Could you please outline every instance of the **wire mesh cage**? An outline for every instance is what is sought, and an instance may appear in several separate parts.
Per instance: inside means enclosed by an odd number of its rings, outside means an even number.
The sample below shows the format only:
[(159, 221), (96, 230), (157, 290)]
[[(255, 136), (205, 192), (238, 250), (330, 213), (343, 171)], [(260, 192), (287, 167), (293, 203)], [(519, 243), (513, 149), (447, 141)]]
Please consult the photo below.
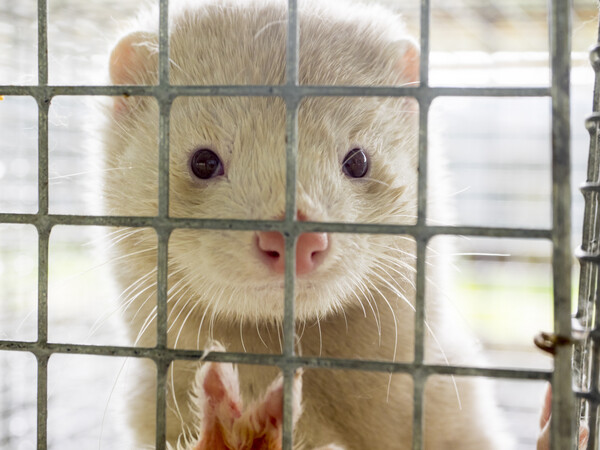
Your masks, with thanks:
[[(294, 372), (299, 368), (377, 371), (410, 376), (414, 399), (412, 449), (423, 449), (423, 396), (428, 379), (442, 374), (463, 377), (488, 377), (505, 380), (552, 380), (554, 391), (552, 445), (554, 449), (570, 448), (574, 440), (570, 350), (567, 346), (558, 348), (553, 370), (428, 364), (424, 344), (426, 338), (425, 311), (427, 284), (428, 245), (437, 238), (448, 236), (467, 236), (473, 239), (493, 237), (502, 240), (541, 241), (553, 247), (539, 251), (552, 257), (554, 331), (557, 336), (571, 336), (570, 142), (569, 95), (571, 16), (569, 2), (553, 1), (550, 9), (541, 13), (550, 30), (550, 82), (536, 86), (521, 86), (518, 82), (498, 87), (446, 87), (434, 77), (431, 36), (437, 32), (431, 15), (436, 2), (422, 0), (417, 7), (418, 24), (416, 28), (420, 41), (420, 85), (404, 87), (308, 86), (298, 83), (298, 56), (299, 38), (296, 0), (289, 1), (286, 84), (277, 86), (186, 86), (169, 84), (168, 0), (159, 1), (159, 79), (158, 86), (92, 86), (51, 78), (58, 61), (49, 58), (48, 11), (52, 1), (37, 1), (37, 81), (0, 86), (0, 95), (25, 97), (38, 107), (29, 124), (37, 129), (36, 187), (37, 205), (22, 201), (0, 213), (0, 222), (6, 226), (28, 225), (17, 232), (36, 236), (37, 245), (24, 249), (14, 248), (15, 253), (28, 255), (27, 261), (37, 260), (36, 286), (37, 292), (22, 295), (37, 303), (37, 334), (2, 337), (0, 349), (19, 356), (4, 363), (34, 375), (37, 382), (37, 396), (10, 390), (15, 381), (3, 376), (2, 381), (10, 395), (26, 398), (24, 405), (35, 406), (37, 449), (61, 445), (53, 431), (58, 422), (48, 412), (52, 381), (85, 365), (95, 357), (106, 356), (107, 379), (111, 377), (107, 365), (116, 364), (116, 372), (123, 358), (147, 358), (156, 364), (156, 448), (165, 448), (169, 366), (174, 360), (194, 360), (204, 355), (202, 351), (172, 348), (168, 343), (167, 324), (169, 237), (181, 229), (280, 231), (285, 237), (285, 307), (282, 355), (214, 352), (206, 360), (277, 366), (283, 373), (285, 385), (283, 448), (292, 449), (292, 393)], [(412, 225), (328, 223), (301, 221), (296, 216), (296, 175), (298, 136), (298, 110), (304, 98), (338, 96), (413, 97), (419, 102), (419, 146), (418, 220)], [(416, 281), (414, 359), (408, 362), (370, 361), (298, 355), (294, 343), (298, 326), (294, 317), (295, 241), (302, 232), (405, 234), (416, 244)], [(547, 159), (552, 168), (552, 182), (547, 185), (548, 202), (538, 223), (505, 223), (499, 226), (463, 223), (458, 226), (437, 225), (427, 219), (432, 180), (428, 173), (430, 155), (431, 113), (439, 100), (476, 101), (482, 97), (500, 101), (520, 97), (552, 103), (552, 157)], [(248, 96), (277, 97), (285, 102), (286, 129), (286, 214), (282, 221), (219, 220), (170, 217), (169, 181), (170, 109), (177, 96)], [(63, 103), (68, 110), (82, 96), (123, 96), (152, 96), (160, 109), (157, 212), (153, 217), (83, 215), (83, 203), (63, 208), (51, 204), (57, 188), (52, 185), (52, 113)], [(72, 235), (74, 229), (94, 227), (129, 227), (151, 229), (156, 233), (157, 261), (157, 345), (146, 347), (124, 345), (117, 337), (109, 343), (82, 344), (68, 334), (53, 336), (53, 304), (47, 300), (55, 288), (52, 282), (55, 248), (61, 245), (60, 235)], [(596, 266), (584, 258), (582, 284), (592, 296), (595, 290)], [(594, 222), (586, 222), (583, 251), (594, 254)], [(591, 186), (586, 192), (586, 217), (593, 216), (597, 194)], [(595, 310), (580, 306), (578, 317), (590, 327)], [(443, 14), (455, 21), (465, 11), (448, 9)], [(593, 424), (595, 408), (586, 406), (585, 414)], [(491, 15), (490, 10), (471, 5), (471, 11)], [(587, 177), (591, 184), (597, 181), (597, 171)], [(590, 168), (597, 167), (597, 161), (590, 156)], [(578, 356), (589, 362), (588, 352)], [(593, 404), (594, 393), (584, 400)], [(14, 39), (29, 39), (15, 34)], [(82, 359), (69, 360), (72, 354)], [(589, 373), (587, 365), (580, 374)], [(73, 321), (66, 324), (73, 331)], [(16, 444), (8, 441), (6, 449)]]

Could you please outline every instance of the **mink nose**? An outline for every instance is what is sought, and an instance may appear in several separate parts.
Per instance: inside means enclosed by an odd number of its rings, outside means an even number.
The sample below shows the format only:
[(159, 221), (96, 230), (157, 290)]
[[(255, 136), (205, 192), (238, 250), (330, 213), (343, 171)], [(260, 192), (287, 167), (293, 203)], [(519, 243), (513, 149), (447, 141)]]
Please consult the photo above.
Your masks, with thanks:
[[(322, 261), (325, 252), (328, 248), (329, 244), (329, 239), (327, 233), (303, 233), (298, 236), (296, 247), (296, 275), (307, 274), (315, 270)], [(284, 257), (285, 249), (285, 242), (282, 234), (276, 231), (269, 231), (267, 232), (257, 232), (257, 245), (265, 264), (273, 271), (277, 273), (284, 273), (285, 265)]]

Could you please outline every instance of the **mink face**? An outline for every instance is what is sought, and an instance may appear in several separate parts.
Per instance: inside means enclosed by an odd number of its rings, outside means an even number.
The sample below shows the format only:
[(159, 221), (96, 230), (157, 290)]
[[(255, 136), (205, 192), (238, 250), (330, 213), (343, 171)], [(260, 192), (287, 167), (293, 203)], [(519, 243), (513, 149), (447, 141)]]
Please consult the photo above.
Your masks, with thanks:
[[(376, 223), (413, 223), (416, 210), (416, 174), (417, 108), (414, 100), (406, 98), (306, 98), (301, 103), (298, 116), (297, 205), (299, 220)], [(170, 116), (170, 215), (177, 217), (282, 220), (285, 209), (285, 131), (286, 109), (284, 101), (276, 97), (185, 97), (174, 99)], [(197, 9), (174, 10), (171, 20), (171, 84), (279, 84), (285, 82), (285, 10), (280, 2), (271, 1), (249, 6), (233, 2), (225, 8), (209, 2)], [(191, 307), (212, 309), (228, 316), (254, 320), (282, 318), (284, 239), (269, 240), (270, 235), (253, 232), (175, 230), (170, 241), (171, 285), (185, 284)], [(314, 5), (315, 9), (301, 13), (300, 78), (302, 84), (364, 84), (373, 85), (410, 83), (407, 66), (415, 63), (415, 46), (402, 35), (400, 22), (376, 15), (340, 21), (334, 8)], [(413, 252), (406, 240), (380, 236), (339, 234), (310, 234), (300, 239), (297, 249), (297, 316), (303, 318), (322, 317), (349, 305), (357, 306), (356, 294), (384, 264), (378, 255), (393, 260), (402, 252), (386, 255), (385, 247), (401, 247), (407, 256)], [(155, 101), (147, 99), (118, 100), (109, 134), (110, 148), (109, 168), (132, 167), (144, 178), (133, 182), (128, 171), (107, 171), (107, 201), (110, 213), (152, 215), (156, 213), (158, 109)], [(123, 40), (113, 53), (113, 83), (156, 83), (156, 35), (139, 33)], [(151, 240), (142, 232), (123, 245), (136, 240), (139, 251)], [(382, 33), (374, 19), (394, 22), (395, 28)], [(133, 205), (114, 193), (115, 186), (125, 189)], [(338, 21), (343, 30), (331, 28), (330, 21)], [(154, 255), (149, 250), (147, 271)], [(401, 257), (401, 264), (410, 265), (412, 261)]]

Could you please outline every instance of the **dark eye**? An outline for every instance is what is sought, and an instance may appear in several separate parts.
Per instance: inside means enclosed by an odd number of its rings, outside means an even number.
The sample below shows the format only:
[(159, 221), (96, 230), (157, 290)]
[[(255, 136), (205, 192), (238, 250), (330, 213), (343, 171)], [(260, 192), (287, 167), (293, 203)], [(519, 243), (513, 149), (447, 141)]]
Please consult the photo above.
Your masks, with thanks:
[(367, 156), (363, 149), (359, 148), (354, 148), (347, 153), (342, 163), (342, 169), (344, 173), (348, 176), (352, 178), (359, 178), (364, 177), (368, 170), (368, 161)]
[(210, 149), (203, 148), (195, 151), (190, 160), (190, 166), (193, 174), (200, 179), (207, 179), (218, 176), (223, 175), (224, 171), (222, 163), (218, 156)]

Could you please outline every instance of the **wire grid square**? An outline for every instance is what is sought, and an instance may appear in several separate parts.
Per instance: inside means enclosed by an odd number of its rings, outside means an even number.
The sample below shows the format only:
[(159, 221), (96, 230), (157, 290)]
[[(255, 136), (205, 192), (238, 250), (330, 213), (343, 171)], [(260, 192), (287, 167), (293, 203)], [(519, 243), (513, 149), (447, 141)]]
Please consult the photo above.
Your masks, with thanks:
[[(286, 86), (169, 86), (168, 41), (168, 0), (160, 0), (159, 43), (159, 86), (48, 86), (47, 0), (38, 0), (38, 86), (0, 86), (2, 94), (33, 96), (38, 104), (38, 187), (39, 209), (37, 214), (0, 214), (0, 223), (30, 223), (36, 226), (39, 234), (38, 297), (38, 342), (0, 341), (0, 349), (28, 351), (36, 356), (38, 365), (37, 426), (38, 448), (46, 448), (48, 358), (55, 353), (67, 353), (145, 357), (153, 359), (157, 365), (157, 425), (156, 448), (165, 449), (166, 398), (165, 393), (168, 366), (174, 359), (196, 359), (202, 352), (170, 349), (166, 346), (167, 260), (169, 235), (175, 228), (194, 228), (281, 231), (285, 237), (286, 253), (284, 328), (283, 355), (263, 355), (224, 353), (210, 353), (208, 360), (277, 365), (284, 373), (284, 422), (283, 449), (292, 449), (291, 397), (293, 372), (300, 366), (383, 371), (408, 373), (414, 380), (413, 449), (422, 449), (423, 393), (426, 378), (432, 374), (446, 374), (524, 379), (552, 379), (554, 386), (552, 444), (553, 450), (569, 448), (572, 444), (572, 423), (571, 358), (569, 348), (558, 348), (554, 372), (425, 365), (424, 357), (425, 251), (430, 238), (442, 234), (546, 239), (553, 241), (554, 308), (555, 333), (570, 336), (570, 200), (569, 95), (570, 7), (567, 1), (553, 0), (549, 14), (552, 67), (552, 88), (434, 88), (429, 86), (429, 66), (430, 0), (421, 0), (421, 44), (420, 86), (409, 87), (299, 86), (298, 81), (298, 43), (297, 0), (289, 0)], [(432, 226), (426, 224), (428, 115), (431, 101), (438, 96), (548, 96), (552, 97), (553, 173), (553, 225), (551, 229), (534, 229)], [(415, 225), (379, 225), (299, 222), (295, 220), (296, 155), (298, 132), (297, 118), (299, 102), (306, 96), (413, 96), (419, 103), (419, 153), (418, 220)], [(362, 233), (408, 234), (417, 242), (417, 265), (414, 362), (406, 363), (299, 357), (294, 354), (294, 290), (295, 240), (300, 233), (310, 231)], [(283, 222), (195, 219), (174, 219), (169, 217), (169, 140), (170, 106), (177, 95), (276, 96), (283, 98), (286, 104), (286, 214)], [(51, 100), (55, 95), (144, 95), (156, 97), (160, 107), (159, 130), (159, 210), (157, 217), (102, 217), (51, 215), (48, 210), (48, 113)], [(48, 343), (48, 250), (50, 230), (57, 224), (153, 227), (158, 235), (158, 299), (157, 344), (155, 348), (136, 348)]]

